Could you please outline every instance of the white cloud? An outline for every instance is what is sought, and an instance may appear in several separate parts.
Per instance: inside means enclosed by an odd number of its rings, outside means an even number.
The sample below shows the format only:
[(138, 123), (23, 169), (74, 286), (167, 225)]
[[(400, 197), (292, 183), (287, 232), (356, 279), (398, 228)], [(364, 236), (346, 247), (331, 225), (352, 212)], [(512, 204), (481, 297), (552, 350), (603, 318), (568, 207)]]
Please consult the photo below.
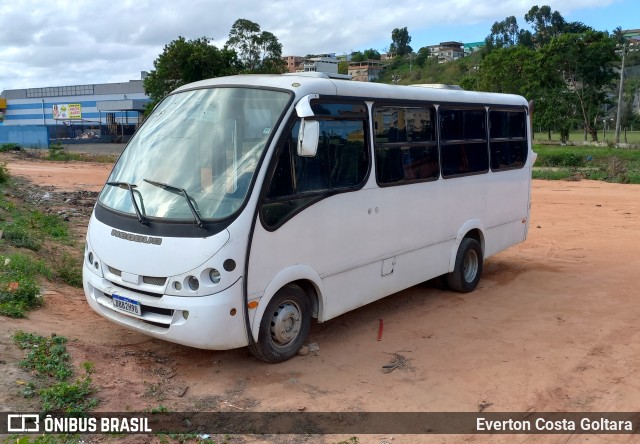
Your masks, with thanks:
[[(275, 0), (260, 2), (253, 0), (192, 0), (188, 2), (157, 0), (94, 1), (84, 0), (58, 0), (54, 2), (34, 0), (11, 0), (0, 3), (0, 90), (6, 89), (67, 84), (98, 83), (109, 81), (125, 81), (139, 77), (140, 71), (153, 69), (153, 62), (165, 45), (181, 35), (187, 38), (212, 37), (216, 46), (223, 46), (234, 21), (239, 18), (249, 19), (275, 34), (283, 45), (283, 55), (305, 55), (309, 53), (334, 52), (341, 53), (373, 47), (380, 50), (389, 45), (392, 28), (407, 26), (413, 38), (411, 43), (414, 49), (439, 41), (439, 35), (428, 37), (430, 29), (449, 27), (452, 35), (474, 25), (484, 26), (483, 31), (474, 38), (479, 41), (486, 36), (492, 23), (514, 14), (524, 26), (523, 16), (535, 2), (522, 0), (505, 0), (497, 6), (495, 0), (435, 0), (424, 2), (412, 0), (350, 2), (342, 0), (325, 0), (321, 2), (306, 0), (293, 1)], [(601, 8), (624, 0), (559, 0), (544, 2), (565, 16), (575, 11), (592, 8)]]

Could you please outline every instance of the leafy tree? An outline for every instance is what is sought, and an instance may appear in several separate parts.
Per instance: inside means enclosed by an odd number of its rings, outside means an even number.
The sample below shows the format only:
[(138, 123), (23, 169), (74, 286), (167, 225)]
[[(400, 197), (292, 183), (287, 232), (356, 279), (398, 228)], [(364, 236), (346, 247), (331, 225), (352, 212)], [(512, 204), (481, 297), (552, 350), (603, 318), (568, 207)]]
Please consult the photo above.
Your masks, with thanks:
[(527, 14), (525, 14), (525, 21), (533, 26), (534, 34), (534, 42), (537, 47), (541, 47), (548, 43), (553, 37), (558, 36), (562, 31), (567, 22), (558, 11), (552, 11), (550, 7), (545, 5), (545, 6), (540, 7), (536, 5), (531, 8)]
[(148, 109), (150, 109), (172, 91), (182, 85), (204, 79), (237, 73), (240, 66), (235, 52), (226, 48), (219, 49), (211, 44), (212, 39), (205, 37), (189, 40), (182, 36), (166, 45), (163, 51), (154, 62), (154, 68), (143, 82), (146, 94), (152, 99)]
[(530, 97), (537, 89), (537, 80), (540, 60), (539, 55), (535, 50), (521, 46), (512, 46), (495, 49), (485, 56), (477, 70), (465, 82), (466, 86), (476, 90), (517, 94)]
[(338, 65), (338, 74), (348, 74), (348, 72), (349, 62), (345, 61), (340, 61)]
[(553, 39), (542, 49), (541, 53), (544, 64), (541, 68), (552, 78), (556, 78), (554, 83), (563, 85), (562, 90), (572, 97), (581, 117), (581, 122), (586, 131), (591, 135), (593, 141), (597, 141), (597, 131), (595, 123), (598, 119), (599, 114), (607, 100), (607, 94), (615, 80), (616, 76), (613, 66), (613, 62), (619, 59), (615, 52), (615, 40), (605, 32), (588, 31), (581, 34), (563, 34)]
[(616, 44), (621, 45), (625, 44), (628, 40), (624, 34), (623, 29), (619, 26), (614, 29), (615, 30), (611, 33), (611, 37), (616, 41)]
[(412, 52), (412, 48), (408, 45), (411, 41), (411, 38), (406, 27), (403, 28), (395, 28), (392, 32), (391, 39), (392, 37), (392, 42), (389, 48), (389, 52), (394, 56), (403, 56)]
[(372, 48), (365, 50), (363, 54), (366, 61), (367, 60), (380, 60), (381, 58), (381, 54), (376, 50)]
[(365, 60), (366, 60), (365, 56), (362, 52), (358, 51), (354, 51), (356, 52), (352, 52), (351, 57), (351, 61), (354, 62), (361, 62)]
[(492, 49), (513, 46), (517, 44), (519, 38), (520, 30), (515, 16), (511, 16), (500, 22), (494, 22), (491, 29), (491, 33), (485, 40), (486, 46)]
[(227, 46), (236, 50), (246, 72), (263, 73), (279, 73), (284, 72), (285, 68), (282, 58), (282, 46), (275, 35), (270, 32), (264, 31), (261, 32), (259, 24), (246, 19), (238, 19), (234, 23), (230, 31)]

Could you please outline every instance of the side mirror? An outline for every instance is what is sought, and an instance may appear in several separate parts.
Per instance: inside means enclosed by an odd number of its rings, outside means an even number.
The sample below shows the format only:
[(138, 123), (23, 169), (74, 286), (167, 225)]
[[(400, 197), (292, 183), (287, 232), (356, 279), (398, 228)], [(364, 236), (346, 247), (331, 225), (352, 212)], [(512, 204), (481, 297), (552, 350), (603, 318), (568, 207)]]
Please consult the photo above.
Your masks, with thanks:
[(319, 141), (320, 126), (318, 121), (307, 121), (303, 119), (301, 122), (298, 138), (297, 150), (297, 154), (302, 157), (314, 157), (316, 154)]

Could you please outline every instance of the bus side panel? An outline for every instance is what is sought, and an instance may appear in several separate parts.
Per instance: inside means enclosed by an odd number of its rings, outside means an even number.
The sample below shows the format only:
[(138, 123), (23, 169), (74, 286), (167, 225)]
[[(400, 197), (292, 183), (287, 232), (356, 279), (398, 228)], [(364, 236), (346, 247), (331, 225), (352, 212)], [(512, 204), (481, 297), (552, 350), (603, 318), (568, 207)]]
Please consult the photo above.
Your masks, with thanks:
[[(330, 301), (324, 306), (322, 321), (325, 321), (362, 306), (445, 273), (447, 268), (447, 259), (453, 244), (453, 240), (448, 241), (404, 253), (338, 274), (327, 277), (323, 281), (326, 297)], [(391, 260), (391, 270), (384, 265)]]
[(484, 257), (486, 258), (525, 240), (529, 213), (530, 168), (525, 168), (489, 173), (488, 182), (488, 188), (489, 192), (484, 222), (486, 228)]

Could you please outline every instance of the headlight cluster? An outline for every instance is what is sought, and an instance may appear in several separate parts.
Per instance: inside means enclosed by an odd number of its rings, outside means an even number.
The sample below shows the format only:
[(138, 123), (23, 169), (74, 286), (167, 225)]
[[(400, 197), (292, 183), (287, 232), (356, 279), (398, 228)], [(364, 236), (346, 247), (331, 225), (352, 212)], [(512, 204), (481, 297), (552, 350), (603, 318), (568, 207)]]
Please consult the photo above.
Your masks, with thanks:
[(91, 250), (90, 246), (87, 243), (85, 246), (85, 260), (87, 264), (88, 268), (98, 275), (101, 275), (100, 271), (101, 265), (100, 267), (100, 262)]
[[(206, 268), (201, 271), (192, 274), (174, 277), (167, 290), (169, 294), (184, 296), (203, 295), (215, 292), (215, 288), (223, 279), (224, 270), (222, 272), (216, 268)], [(226, 268), (228, 268), (229, 263), (225, 262)]]

